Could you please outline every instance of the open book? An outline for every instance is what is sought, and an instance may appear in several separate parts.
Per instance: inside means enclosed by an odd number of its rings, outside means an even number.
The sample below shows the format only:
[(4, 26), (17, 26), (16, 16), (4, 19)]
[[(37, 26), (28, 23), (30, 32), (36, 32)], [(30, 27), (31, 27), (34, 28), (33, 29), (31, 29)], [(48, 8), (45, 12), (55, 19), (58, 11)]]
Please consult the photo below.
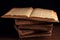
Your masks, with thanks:
[(9, 11), (9, 12), (2, 16), (4, 18), (26, 18), (32, 20), (44, 21), (51, 22), (59, 22), (58, 19), (56, 12), (55, 12), (52, 10), (45, 9), (39, 8), (34, 8), (34, 9), (31, 7), (27, 8), (14, 8)]

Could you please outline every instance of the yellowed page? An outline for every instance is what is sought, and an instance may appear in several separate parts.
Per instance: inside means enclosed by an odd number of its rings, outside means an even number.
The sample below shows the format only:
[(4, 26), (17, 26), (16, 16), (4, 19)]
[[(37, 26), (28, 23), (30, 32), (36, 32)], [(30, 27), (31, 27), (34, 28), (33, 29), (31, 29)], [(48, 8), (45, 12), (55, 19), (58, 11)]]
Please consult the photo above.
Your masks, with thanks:
[(38, 18), (36, 17), (40, 18), (44, 18), (51, 19), (55, 19), (52, 21), (54, 21), (58, 22), (58, 18), (56, 14), (56, 12), (55, 14), (53, 10), (43, 9), (39, 8), (35, 8), (32, 13), (31, 16), (31, 17), (35, 17)]
[(33, 9), (34, 8), (30, 7), (28, 8), (14, 8), (9, 11), (9, 12), (4, 15), (8, 15), (7, 16), (9, 15), (14, 16), (25, 16), (29, 17)]

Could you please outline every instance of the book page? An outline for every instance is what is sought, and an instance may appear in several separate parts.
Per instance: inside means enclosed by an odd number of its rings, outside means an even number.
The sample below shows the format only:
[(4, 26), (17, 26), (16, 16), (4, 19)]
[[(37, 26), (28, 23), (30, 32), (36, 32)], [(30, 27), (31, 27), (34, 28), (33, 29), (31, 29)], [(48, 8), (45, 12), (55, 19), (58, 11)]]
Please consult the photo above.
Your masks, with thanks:
[(35, 8), (32, 13), (31, 16), (31, 17), (42, 18), (53, 19), (55, 19), (53, 20), (58, 22), (58, 19), (56, 14), (55, 14), (53, 10), (43, 9), (39, 8)]
[(7, 13), (5, 15), (17, 16), (25, 16), (29, 17), (33, 9), (34, 8), (31, 7), (27, 8), (14, 8), (12, 9)]

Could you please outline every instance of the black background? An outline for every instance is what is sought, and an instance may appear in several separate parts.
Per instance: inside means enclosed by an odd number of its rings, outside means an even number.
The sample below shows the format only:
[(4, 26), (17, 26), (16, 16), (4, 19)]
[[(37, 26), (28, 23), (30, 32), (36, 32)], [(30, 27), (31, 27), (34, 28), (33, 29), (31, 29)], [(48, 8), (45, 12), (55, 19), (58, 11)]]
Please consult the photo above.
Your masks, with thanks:
[[(51, 9), (57, 12), (57, 14), (60, 21), (60, 1), (56, 0), (0, 0), (0, 16), (1, 16), (10, 10), (11, 8), (16, 7), (27, 7), (40, 8)], [(0, 37), (9, 37), (7, 36), (12, 37), (17, 37), (18, 35), (14, 28), (13, 27), (14, 23), (14, 19), (8, 19), (0, 18)]]

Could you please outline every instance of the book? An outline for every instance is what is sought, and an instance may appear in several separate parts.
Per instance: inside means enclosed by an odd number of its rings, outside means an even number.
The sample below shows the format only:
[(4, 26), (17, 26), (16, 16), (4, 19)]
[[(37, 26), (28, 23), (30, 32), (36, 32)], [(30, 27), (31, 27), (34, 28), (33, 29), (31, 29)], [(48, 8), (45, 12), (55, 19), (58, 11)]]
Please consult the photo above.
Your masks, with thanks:
[[(15, 28), (18, 33), (20, 37), (25, 38), (25, 37), (40, 37), (40, 36), (51, 36), (52, 33), (52, 29), (53, 27), (52, 27), (53, 25), (52, 24), (49, 25), (48, 26), (47, 25), (41, 25), (44, 26), (46, 29), (49, 29), (49, 30), (44, 30), (44, 28), (42, 27), (39, 30), (38, 29), (40, 26), (38, 27), (38, 26), (36, 27), (37, 30), (34, 30), (34, 28), (33, 27), (29, 27), (33, 29), (30, 29), (28, 28), (28, 29), (24, 29), (22, 28), (22, 29), (20, 28), (21, 26), (19, 28), (15, 25)], [(25, 26), (22, 26), (22, 27), (25, 27)], [(48, 28), (45, 27), (47, 26)], [(48, 26), (50, 26), (49, 28)], [(35, 27), (34, 25), (33, 26)], [(41, 29), (42, 28), (42, 30)], [(38, 32), (38, 33), (37, 32)]]
[(24, 25), (35, 24), (41, 23), (42, 22), (32, 21), (32, 20), (20, 19), (18, 20), (17, 18), (15, 21), (16, 26), (17, 25)]
[(32, 30), (17, 30), (18, 32), (18, 34), (23, 35), (21, 36), (28, 35), (34, 33), (34, 31)]
[(27, 7), (29, 8), (14, 8), (12, 9), (4, 15), (3, 14), (2, 18), (14, 18), (27, 19), (34, 20), (41, 21), (54, 22), (59, 22), (56, 12), (52, 10), (39, 8), (34, 8), (34, 9), (31, 7)]
[[(45, 24), (45, 25), (43, 24), (42, 25), (18, 25), (19, 26), (15, 25), (15, 29), (17, 29), (17, 32), (18, 32), (19, 36), (24, 36), (24, 37), (27, 36), (27, 37), (34, 37), (34, 36), (38, 36), (39, 37), (40, 35), (42, 36), (44, 35), (44, 36), (51, 36), (52, 33), (53, 24)], [(38, 31), (43, 34), (42, 35), (38, 33), (38, 34), (33, 34), (34, 32), (36, 33), (36, 31)], [(32, 35), (30, 35), (31, 33)], [(42, 33), (43, 30), (43, 33)], [(45, 32), (46, 32), (46, 33)], [(39, 35), (39, 36), (38, 36)]]
[(28, 25), (39, 24), (45, 24), (43, 25), (47, 24), (47, 25), (52, 23), (40, 21), (41, 22), (37, 21), (36, 21), (25, 19), (15, 19), (15, 24), (18, 25)]
[(42, 37), (51, 36), (51, 32), (50, 34), (46, 33), (47, 34), (41, 33), (43, 34), (37, 34), (27, 35), (23, 36), (19, 35), (20, 38), (24, 38), (33, 37)]
[[(27, 32), (27, 30), (24, 30), (25, 31), (21, 30), (17, 32), (19, 33), (19, 35), (21, 38), (27, 38), (27, 37), (40, 37), (40, 36), (51, 36), (52, 35), (52, 31), (51, 32), (45, 32), (45, 31), (34, 31), (32, 32), (32, 30), (31, 31), (29, 31), (29, 33)], [(24, 33), (26, 33), (25, 35)], [(20, 31), (21, 31), (21, 32)], [(22, 34), (21, 34), (22, 33)], [(24, 34), (24, 35), (23, 34)]]
[(19, 29), (25, 29), (36, 30), (46, 31), (50, 31), (53, 26), (52, 24), (48, 25), (38, 25), (34, 24), (36, 25), (17, 25), (15, 26)]

